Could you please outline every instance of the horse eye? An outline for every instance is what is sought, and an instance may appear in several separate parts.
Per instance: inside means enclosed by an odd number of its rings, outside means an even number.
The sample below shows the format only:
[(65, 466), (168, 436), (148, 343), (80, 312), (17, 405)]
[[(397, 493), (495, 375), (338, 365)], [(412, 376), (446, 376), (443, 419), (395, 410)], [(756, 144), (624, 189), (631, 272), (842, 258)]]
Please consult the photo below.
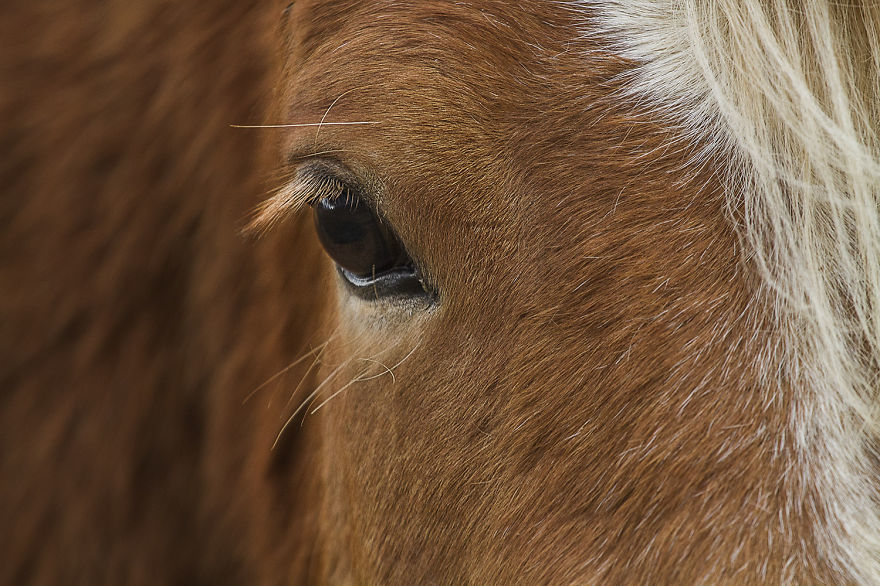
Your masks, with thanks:
[(318, 236), (325, 250), (338, 266), (340, 272), (355, 292), (364, 297), (377, 297), (385, 295), (423, 293), (424, 289), (411, 260), (400, 241), (387, 224), (378, 218), (366, 204), (351, 190), (346, 189), (339, 196), (321, 200), (313, 204), (314, 218)]
[(319, 238), (327, 252), (340, 267), (360, 278), (369, 278), (393, 268), (402, 260), (403, 252), (398, 240), (374, 215), (370, 209), (347, 190), (337, 197), (323, 200), (314, 205), (315, 222)]

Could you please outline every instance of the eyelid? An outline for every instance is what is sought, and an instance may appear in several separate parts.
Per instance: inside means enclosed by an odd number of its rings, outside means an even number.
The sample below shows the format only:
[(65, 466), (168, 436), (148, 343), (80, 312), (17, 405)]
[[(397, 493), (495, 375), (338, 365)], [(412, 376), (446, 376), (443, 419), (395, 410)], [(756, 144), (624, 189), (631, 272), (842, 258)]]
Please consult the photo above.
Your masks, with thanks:
[(309, 185), (313, 195), (304, 202), (312, 206), (323, 200), (338, 197), (347, 191), (355, 197), (357, 201), (367, 204), (382, 222), (389, 223), (375, 195), (376, 189), (368, 187), (371, 183), (364, 181), (347, 167), (333, 160), (319, 160), (301, 164), (295, 175)]
[[(283, 184), (273, 194), (270, 198), (264, 201), (255, 209), (253, 218), (244, 229), (245, 233), (264, 234), (305, 206), (312, 206), (323, 200), (338, 197), (347, 189), (361, 196), (364, 192), (358, 187), (359, 182), (352, 180), (353, 175), (337, 164), (329, 164), (323, 161), (312, 161), (301, 165), (287, 177)], [(370, 201), (369, 197), (364, 197), (365, 200)]]

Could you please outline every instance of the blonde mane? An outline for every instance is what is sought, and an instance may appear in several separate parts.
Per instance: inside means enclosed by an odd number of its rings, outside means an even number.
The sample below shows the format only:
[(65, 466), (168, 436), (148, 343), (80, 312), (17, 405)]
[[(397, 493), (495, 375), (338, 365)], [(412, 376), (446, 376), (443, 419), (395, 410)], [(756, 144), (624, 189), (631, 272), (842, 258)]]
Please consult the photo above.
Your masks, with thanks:
[(779, 330), (776, 347), (763, 354), (768, 402), (782, 385), (794, 390), (794, 405), (791, 423), (800, 485), (816, 492), (823, 511), (802, 511), (798, 495), (790, 495), (792, 513), (809, 518), (827, 561), (845, 581), (880, 583), (880, 476), (876, 467), (880, 420), (877, 377), (880, 372), (880, 38), (880, 3), (871, 1), (789, 0), (682, 0), (678, 1), (618, 0), (603, 3), (584, 0), (564, 3), (589, 15), (583, 30), (635, 65), (627, 80), (629, 97), (662, 113), (688, 137), (708, 147), (695, 152), (695, 165), (708, 155), (730, 160), (725, 177), (730, 214), (769, 293)]

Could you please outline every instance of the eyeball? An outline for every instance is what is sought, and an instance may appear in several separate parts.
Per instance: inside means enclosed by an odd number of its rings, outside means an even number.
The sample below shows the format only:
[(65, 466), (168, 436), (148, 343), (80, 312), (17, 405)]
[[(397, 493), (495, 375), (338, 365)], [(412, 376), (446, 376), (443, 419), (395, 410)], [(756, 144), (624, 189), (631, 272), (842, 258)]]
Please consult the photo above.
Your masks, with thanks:
[(314, 205), (314, 217), (318, 236), (325, 250), (337, 265), (359, 278), (366, 279), (409, 264), (409, 259), (399, 241), (390, 229), (374, 215), (371, 209), (347, 189), (338, 197), (322, 200)]
[(323, 248), (336, 264), (340, 273), (354, 293), (366, 299), (377, 299), (385, 296), (427, 294), (428, 290), (401, 242), (389, 225), (382, 219), (351, 189), (345, 189), (338, 196), (322, 199), (312, 204), (316, 231)]

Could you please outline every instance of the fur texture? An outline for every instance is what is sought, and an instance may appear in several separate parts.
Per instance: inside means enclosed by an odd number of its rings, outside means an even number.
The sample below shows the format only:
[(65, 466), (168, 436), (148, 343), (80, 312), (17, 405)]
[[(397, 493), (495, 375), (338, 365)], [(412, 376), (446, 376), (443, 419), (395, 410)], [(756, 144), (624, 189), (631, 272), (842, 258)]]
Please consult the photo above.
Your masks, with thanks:
[[(191, 8), (161, 1), (103, 6), (82, 0), (50, 15), (36, 3), (7, 2), (0, 24), (0, 109), (5, 157), (0, 160), (0, 309), (0, 402), (0, 515), (4, 528), (0, 584), (395, 583), (871, 583), (877, 581), (876, 427), (877, 285), (877, 14), (874, 5), (737, 1), (683, 2), (313, 0)], [(339, 181), (356, 184), (399, 235), (439, 295), (434, 301), (360, 299), (348, 291), (314, 237), (307, 202), (339, 191)], [(336, 180), (316, 181), (302, 171), (315, 163), (333, 170)]]
[(880, 148), (880, 8), (874, 3), (720, 1), (716, 2), (643, 2), (579, 3), (596, 11), (600, 18), (584, 26), (585, 35), (605, 35), (615, 51), (639, 64), (626, 74), (628, 99), (647, 100), (690, 136), (700, 137), (729, 159), (725, 182), (729, 206), (756, 266), (771, 289), (784, 357), (781, 376), (798, 390), (791, 430), (798, 439), (800, 472), (821, 490), (824, 523), (815, 525), (827, 557), (842, 574), (866, 583), (880, 582), (880, 504), (878, 500), (878, 367), (880, 363)]

